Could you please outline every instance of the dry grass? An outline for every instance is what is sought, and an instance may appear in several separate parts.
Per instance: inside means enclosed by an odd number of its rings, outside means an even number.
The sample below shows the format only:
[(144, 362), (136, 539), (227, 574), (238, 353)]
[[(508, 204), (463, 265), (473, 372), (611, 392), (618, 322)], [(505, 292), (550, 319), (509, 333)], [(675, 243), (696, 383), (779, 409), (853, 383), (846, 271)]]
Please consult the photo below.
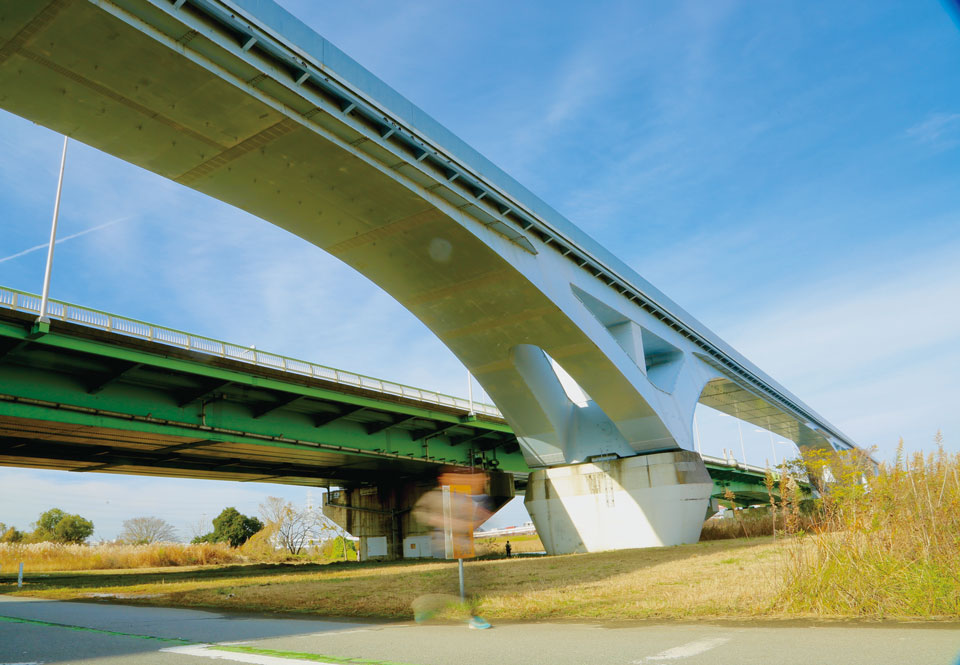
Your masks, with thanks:
[[(737, 538), (753, 538), (773, 535), (775, 516), (777, 531), (782, 533), (784, 529), (783, 509), (779, 507), (774, 511), (767, 507), (735, 510), (732, 516), (707, 520), (704, 524), (701, 533), (700, 540), (704, 541)], [(816, 513), (795, 515), (792, 519), (791, 529), (793, 533), (800, 531), (809, 532), (822, 528), (822, 517)]]
[[(940, 446), (933, 456), (899, 457), (864, 484), (863, 459), (856, 456), (810, 457), (805, 463), (821, 476), (828, 467), (833, 479), (812, 515), (802, 513), (796, 485), (786, 472), (779, 478), (781, 501), (770, 509), (746, 511), (707, 529), (706, 538), (770, 532), (776, 522), (777, 536), (703, 541), (694, 545), (581, 555), (481, 559), (466, 563), (467, 588), (475, 611), (490, 619), (626, 619), (714, 617), (751, 618), (957, 618), (960, 614), (960, 455), (947, 455)], [(16, 593), (14, 566), (23, 557), (29, 565), (24, 595), (72, 599), (107, 593), (135, 602), (173, 606), (215, 607), (257, 611), (300, 612), (329, 616), (410, 618), (417, 599), (455, 597), (458, 591), (456, 562), (424, 562), (245, 565), (93, 572), (32, 576), (33, 571), (218, 563), (241, 560), (237, 552), (224, 546), (100, 547), (41, 545), (16, 546), (0, 546), (0, 593)], [(478, 554), (501, 558), (506, 538), (478, 540)], [(514, 553), (542, 549), (537, 537), (511, 537)]]
[(22, 561), (27, 571), (60, 571), (150, 568), (173, 566), (190, 566), (235, 563), (246, 560), (239, 552), (222, 543), (212, 544), (181, 544), (173, 543), (146, 545), (125, 545), (107, 544), (90, 546), (61, 544), (45, 542), (29, 544), (0, 543), (0, 571), (15, 571)]
[(806, 462), (814, 469), (828, 469), (835, 482), (820, 502), (822, 527), (810, 535), (788, 540), (784, 569), (785, 579), (781, 605), (788, 611), (832, 615), (872, 617), (960, 617), (960, 454), (946, 454), (938, 437), (938, 451), (928, 456), (917, 454), (906, 460), (901, 445), (895, 463), (880, 465), (878, 474), (865, 473), (864, 461), (859, 455), (843, 454), (830, 457), (810, 456)]
[(704, 541), (752, 537), (773, 536), (773, 520), (771, 511), (764, 509), (749, 509), (747, 510), (737, 510), (732, 516), (710, 519), (704, 523), (699, 540)]
[[(719, 541), (667, 548), (593, 554), (472, 561), (466, 564), (467, 588), (480, 614), (496, 619), (693, 617), (698, 616), (755, 616), (767, 613), (778, 598), (777, 550), (769, 538), (765, 539)], [(411, 618), (413, 601), (426, 594), (457, 594), (457, 570), (455, 562), (399, 562), (388, 564), (360, 564), (239, 566), (187, 571), (93, 573), (29, 578), (23, 594), (59, 598), (83, 598), (95, 594), (111, 594), (145, 603), (182, 606), (208, 606), (247, 610), (308, 612), (322, 615)], [(14, 581), (10, 575), (0, 578), (0, 594), (15, 591)]]
[(513, 555), (521, 554), (540, 553), (544, 552), (544, 547), (538, 535), (534, 535), (508, 536), (503, 536), (487, 538), (480, 538), (475, 540), (475, 551), (478, 557), (484, 557), (505, 556), (505, 545), (509, 541)]

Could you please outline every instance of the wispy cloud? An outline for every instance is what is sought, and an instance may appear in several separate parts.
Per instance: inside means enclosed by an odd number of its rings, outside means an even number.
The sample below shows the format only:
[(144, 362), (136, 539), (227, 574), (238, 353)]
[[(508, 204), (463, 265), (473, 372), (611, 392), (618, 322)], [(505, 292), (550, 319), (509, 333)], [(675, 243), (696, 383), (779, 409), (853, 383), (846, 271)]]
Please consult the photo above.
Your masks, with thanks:
[(906, 130), (906, 135), (918, 142), (942, 150), (948, 149), (960, 145), (960, 113), (948, 113), (939, 112), (930, 114), (921, 121)]
[(956, 394), (953, 377), (960, 373), (960, 355), (954, 347), (960, 336), (960, 319), (951, 303), (960, 302), (960, 276), (955, 268), (960, 262), (960, 244), (933, 248), (893, 261), (852, 263), (846, 273), (836, 273), (818, 282), (783, 289), (776, 294), (776, 305), (765, 299), (748, 310), (732, 312), (722, 325), (725, 338), (771, 375), (860, 442), (881, 444), (888, 453), (901, 435), (913, 446), (926, 446), (935, 431), (942, 428), (951, 441), (960, 436), (960, 416), (953, 404)]
[[(102, 230), (129, 220), (129, 217), (124, 217), (103, 223), (93, 227), (61, 237), (57, 238), (55, 245), (59, 245), (66, 242), (82, 236)], [(0, 258), (0, 263), (10, 261), (48, 248), (49, 243), (37, 245), (4, 257)]]

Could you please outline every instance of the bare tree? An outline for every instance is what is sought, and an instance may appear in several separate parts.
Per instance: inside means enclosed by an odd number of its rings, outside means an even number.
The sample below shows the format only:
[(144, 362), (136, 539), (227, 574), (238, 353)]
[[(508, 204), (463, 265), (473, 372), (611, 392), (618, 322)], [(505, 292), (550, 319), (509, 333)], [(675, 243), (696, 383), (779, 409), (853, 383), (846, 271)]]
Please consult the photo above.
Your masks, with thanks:
[(187, 528), (190, 530), (190, 541), (193, 542), (211, 532), (213, 529), (211, 520), (204, 514), (203, 516), (190, 523)]
[(153, 517), (137, 517), (124, 521), (120, 540), (132, 544), (150, 544), (158, 542), (176, 541), (176, 531), (174, 527), (161, 518)]
[(299, 554), (310, 542), (318, 542), (324, 539), (325, 535), (332, 527), (330, 521), (317, 511), (309, 508), (297, 509), (294, 504), (277, 497), (268, 497), (259, 507), (261, 515), (267, 524), (267, 528), (271, 528), (274, 532), (275, 543), (294, 555)]

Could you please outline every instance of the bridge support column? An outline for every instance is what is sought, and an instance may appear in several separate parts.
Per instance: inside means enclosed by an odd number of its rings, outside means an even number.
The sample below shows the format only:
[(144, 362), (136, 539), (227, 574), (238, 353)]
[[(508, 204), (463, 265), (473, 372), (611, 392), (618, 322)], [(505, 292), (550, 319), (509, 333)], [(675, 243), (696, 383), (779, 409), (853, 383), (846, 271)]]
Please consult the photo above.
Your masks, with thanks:
[(702, 460), (697, 453), (685, 449), (595, 462), (539, 469), (529, 475), (525, 503), (548, 554), (559, 554), (663, 546), (697, 542), (709, 503), (713, 484)]
[(410, 510), (420, 496), (431, 489), (431, 484), (408, 483), (346, 489), (330, 492), (323, 508), (323, 513), (352, 536), (360, 538), (359, 551), (361, 560), (395, 560), (403, 557), (403, 542), (405, 538), (430, 534), (428, 530), (411, 521)]
[[(444, 558), (443, 534), (438, 535), (436, 524), (432, 524), (430, 512), (421, 510), (425, 502), (420, 501), (439, 488), (436, 478), (419, 480), (375, 487), (353, 488), (330, 492), (323, 508), (323, 514), (352, 535), (360, 538), (359, 549), (361, 560), (393, 560), (405, 558)], [(491, 515), (514, 496), (512, 474), (493, 471), (482, 474), (487, 478), (480, 480), (485, 495), (484, 507)], [(457, 476), (453, 472), (445, 477)]]

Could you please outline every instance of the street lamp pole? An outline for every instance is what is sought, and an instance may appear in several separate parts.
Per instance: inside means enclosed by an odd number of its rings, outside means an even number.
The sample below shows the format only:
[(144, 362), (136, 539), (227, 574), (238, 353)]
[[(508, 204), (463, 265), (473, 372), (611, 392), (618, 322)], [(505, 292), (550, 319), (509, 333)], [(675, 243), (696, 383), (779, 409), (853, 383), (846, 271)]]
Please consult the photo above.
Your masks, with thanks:
[(43, 283), (40, 310), (37, 321), (41, 323), (49, 323), (48, 309), (49, 301), (49, 292), (56, 235), (61, 198), (63, 180), (68, 142), (68, 137), (64, 135), (64, 140), (53, 215)]

